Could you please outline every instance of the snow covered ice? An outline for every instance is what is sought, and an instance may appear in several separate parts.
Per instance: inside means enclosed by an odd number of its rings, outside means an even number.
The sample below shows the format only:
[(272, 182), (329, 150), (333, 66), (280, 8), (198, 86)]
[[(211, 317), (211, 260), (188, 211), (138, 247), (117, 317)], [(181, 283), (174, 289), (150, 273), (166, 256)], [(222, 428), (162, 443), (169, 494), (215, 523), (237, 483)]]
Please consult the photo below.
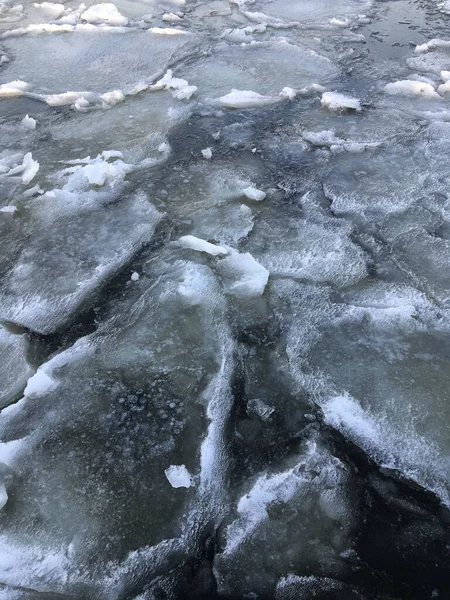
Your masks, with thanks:
[(450, 597), (450, 174), (450, 2), (402, 0), (136, 0), (43, 2), (0, 0), (0, 600), (149, 600), (425, 600)]

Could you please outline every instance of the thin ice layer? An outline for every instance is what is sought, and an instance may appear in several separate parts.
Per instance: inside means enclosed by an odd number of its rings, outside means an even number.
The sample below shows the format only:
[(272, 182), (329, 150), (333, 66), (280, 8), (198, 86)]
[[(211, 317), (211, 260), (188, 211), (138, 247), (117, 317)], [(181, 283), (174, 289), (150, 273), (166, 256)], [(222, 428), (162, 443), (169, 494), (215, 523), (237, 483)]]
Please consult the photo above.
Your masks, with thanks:
[(46, 197), (40, 201), (39, 208), (34, 218), (36, 225), (35, 234), (19, 252), (15, 263), (4, 278), (0, 293), (1, 303), (0, 317), (25, 326), (41, 333), (50, 333), (66, 324), (87, 298), (98, 290), (121, 266), (125, 264), (142, 245), (150, 240), (161, 216), (143, 194), (136, 194), (114, 203), (81, 210), (58, 215), (58, 206), (72, 200), (70, 192), (61, 191), (54, 197)]
[(27, 359), (28, 341), (27, 336), (23, 334), (15, 334), (10, 332), (2, 326), (0, 326), (0, 379), (1, 383), (0, 394), (0, 408), (6, 405), (20, 394), (25, 386), (28, 378), (32, 376), (33, 370)]
[[(214, 422), (214, 441), (224, 425), (222, 396), (217, 407), (202, 405), (213, 391), (224, 360), (228, 356), (224, 298), (216, 277), (208, 267), (180, 259), (180, 249), (163, 250), (159, 258), (146, 268), (138, 286), (130, 286), (119, 302), (113, 299), (97, 332), (77, 343), (42, 366), (30, 381), (23, 400), (0, 415), (0, 433), (5, 443), (19, 443), (20, 449), (7, 460), (17, 477), (9, 512), (2, 515), (2, 530), (9, 542), (25, 549), (30, 540), (26, 530), (33, 526), (33, 545), (45, 546), (47, 557), (63, 548), (72, 568), (77, 565), (77, 574), (69, 579), (63, 576), (65, 565), (55, 565), (59, 580), (50, 577), (45, 568), (25, 570), (23, 563), (0, 565), (2, 582), (36, 588), (42, 576), (54, 592), (75, 594), (79, 580), (97, 578), (98, 567), (124, 558), (128, 552), (158, 544), (177, 536), (182, 547), (191, 534), (179, 523), (184, 511), (189, 510), (197, 488), (187, 489), (187, 473), (202, 476), (202, 506), (191, 514), (187, 523), (200, 522), (212, 511), (211, 490), (205, 479), (215, 479), (223, 467), (216, 455), (217, 444), (212, 448), (213, 472), (207, 473), (199, 462), (202, 442), (208, 435), (207, 425)], [(109, 582), (108, 593), (119, 584), (117, 580)], [(96, 566), (92, 572), (89, 566), (93, 560)], [(23, 524), (17, 533), (17, 520)]]

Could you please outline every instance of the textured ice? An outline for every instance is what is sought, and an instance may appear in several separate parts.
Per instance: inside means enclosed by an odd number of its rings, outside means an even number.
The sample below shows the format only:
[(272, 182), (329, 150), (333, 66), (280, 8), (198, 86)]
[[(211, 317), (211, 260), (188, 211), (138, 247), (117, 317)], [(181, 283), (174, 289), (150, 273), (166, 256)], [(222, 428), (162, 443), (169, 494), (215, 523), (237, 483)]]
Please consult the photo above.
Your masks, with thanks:
[(350, 600), (359, 600), (361, 597), (357, 588), (342, 582), (337, 579), (333, 579), (326, 577), (289, 575), (281, 578), (277, 584), (276, 593), (276, 600), (310, 600), (321, 596), (335, 600), (343, 599)]
[[(56, 190), (55, 197), (47, 195), (41, 198), (34, 214), (36, 232), (26, 245), (17, 249), (17, 260), (3, 279), (0, 316), (4, 319), (19, 323), (39, 332), (48, 333), (61, 327), (90, 295), (116, 272), (142, 245), (150, 240), (161, 216), (143, 194), (136, 194), (108, 204), (97, 200), (98, 204), (76, 207), (77, 200), (72, 192)], [(104, 193), (110, 195), (111, 191), (107, 189)]]
[[(449, 449), (445, 421), (445, 392), (448, 382), (443, 360), (447, 343), (444, 337), (435, 330), (434, 310), (425, 296), (408, 287), (384, 286), (380, 284), (357, 291), (347, 292), (344, 305), (327, 306), (325, 302), (322, 307), (334, 316), (330, 322), (315, 330), (308, 356), (309, 366), (314, 365), (317, 379), (321, 377), (324, 387), (321, 403), (326, 421), (364, 448), (377, 462), (391, 469), (395, 469), (437, 493), (445, 503), (449, 502), (447, 454)], [(304, 352), (293, 338), (291, 352), (299, 356)], [(342, 391), (341, 396), (333, 395), (332, 389)], [(292, 335), (298, 336), (301, 330), (295, 327)], [(308, 339), (302, 331), (303, 344)]]
[[(305, 452), (297, 457), (298, 462), (286, 470), (274, 473), (264, 473), (247, 489), (237, 502), (237, 518), (227, 527), (225, 550), (215, 558), (215, 570), (219, 585), (219, 591), (227, 595), (240, 596), (250, 592), (259, 594), (275, 585), (277, 576), (283, 568), (283, 561), (294, 552), (298, 564), (313, 565), (323, 557), (335, 566), (339, 547), (345, 547), (345, 532), (348, 526), (345, 509), (345, 469), (339, 460), (310, 440), (306, 443)], [(326, 532), (328, 527), (342, 532), (333, 539), (337, 545), (334, 549), (328, 545)], [(258, 548), (260, 543), (269, 544), (273, 551), (267, 554), (263, 563)], [(302, 532), (301, 536), (287, 536), (287, 529), (293, 527)], [(335, 512), (331, 517), (327, 512), (326, 504), (334, 502)], [(310, 528), (314, 528), (315, 534), (314, 542), (309, 538)]]
[(269, 276), (269, 271), (264, 267), (249, 253), (233, 253), (218, 263), (218, 268), (226, 290), (228, 294), (241, 298), (249, 298), (262, 295), (267, 284)]
[[(122, 35), (113, 33), (120, 28), (107, 26), (99, 27), (88, 24), (77, 26), (85, 28), (64, 35), (55, 35), (29, 36), (8, 39), (8, 46), (15, 56), (15, 60), (8, 64), (8, 70), (0, 72), (0, 83), (7, 83), (16, 78), (33, 84), (33, 92), (49, 96), (63, 94), (67, 92), (86, 92), (102, 94), (115, 90), (120, 90), (124, 93), (131, 92), (140, 82), (151, 84), (167, 70), (167, 63), (172, 52), (186, 44), (188, 36), (162, 36), (150, 31), (131, 29)], [(0, 87), (0, 96), (8, 90), (16, 96), (24, 92), (23, 83), (14, 82), (4, 88)], [(52, 69), (41, 69), (41, 56), (52, 56)], [(65, 25), (60, 27), (69, 28), (73, 26)], [(94, 67), (95, 77), (91, 76)]]
[(226, 106), (239, 107), (267, 105), (289, 99), (289, 95), (280, 95), (281, 89), (288, 88), (299, 90), (315, 84), (323, 84), (339, 73), (339, 67), (323, 54), (300, 43), (282, 38), (269, 41), (257, 41), (241, 45), (229, 44), (223, 41), (213, 47), (210, 54), (200, 57), (198, 62), (183, 69), (183, 76), (196, 84), (200, 97), (205, 99), (220, 98)]
[(296, 21), (305, 24), (327, 23), (329, 19), (339, 17), (341, 18), (354, 17), (368, 10), (371, 6), (371, 2), (367, 0), (339, 0), (330, 4), (325, 0), (319, 0), (316, 2), (309, 2), (293, 3), (288, 0), (276, 0), (272, 2), (265, 0), (260, 0), (250, 6), (252, 11), (259, 10), (265, 14), (266, 19), (271, 16), (284, 21)]
[(243, 240), (245, 239), (252, 230), (254, 225), (254, 216), (251, 209), (247, 206), (243, 204), (222, 205), (224, 206), (201, 210), (195, 217), (193, 225), (193, 233), (200, 238), (216, 240), (219, 244), (235, 247)]
[(448, 596), (448, 509), (450, 502), (448, 407), (450, 212), (448, 193), (450, 44), (441, 0), (434, 6), (411, 2), (252, 0), (136, 0), (45, 2), (0, 0), (0, 381), (0, 595), (3, 600), (46, 598), (193, 598), (202, 597), (352, 600)]
[(330, 281), (339, 286), (352, 285), (367, 275), (365, 255), (350, 239), (351, 229), (339, 220), (325, 219), (319, 215), (309, 221), (292, 220), (287, 224), (284, 220), (273, 213), (267, 224), (261, 224), (258, 237), (253, 239), (248, 248), (271, 274), (319, 282)]
[(316, 146), (329, 148), (331, 152), (338, 153), (343, 151), (350, 152), (362, 152), (366, 149), (379, 147), (382, 142), (353, 140), (343, 138), (336, 136), (335, 130), (323, 130), (321, 131), (305, 131), (301, 134), (304, 140)]
[(416, 47), (414, 55), (407, 59), (407, 64), (410, 69), (421, 72), (430, 73), (435, 73), (439, 75), (441, 71), (448, 68), (450, 52), (450, 42), (445, 40), (437, 39), (433, 39), (426, 43)]
[[(53, 358), (38, 371), (34, 386), (37, 397), (28, 393), (15, 409), (0, 416), (0, 430), (4, 441), (21, 439), (32, 434), (9, 464), (22, 474), (19, 493), (22, 501), (21, 518), (31, 525), (35, 509), (40, 511), (40, 522), (33, 530), (33, 543), (45, 543), (47, 557), (58, 548), (70, 546), (70, 562), (97, 560), (108, 539), (110, 544), (103, 559), (117, 558), (137, 547), (151, 546), (180, 533), (177, 523), (183, 511), (184, 496), (167, 497), (168, 484), (163, 465), (184, 465), (190, 473), (197, 472), (200, 447), (207, 425), (203, 409), (198, 402), (197, 387), (214, 382), (224, 360), (225, 328), (217, 326), (225, 307), (219, 284), (209, 267), (181, 260), (169, 250), (164, 250), (159, 260), (147, 267), (140, 285), (130, 287), (128, 298), (118, 304), (113, 301), (99, 330)], [(210, 406), (208, 420), (214, 423), (214, 436), (219, 435), (223, 425), (220, 415), (224, 407), (223, 396), (216, 408)], [(33, 570), (21, 582), (36, 587), (39, 578)], [(2, 532), (11, 535), (15, 526), (13, 517), (3, 522)], [(51, 589), (67, 592), (76, 581), (64, 581)], [(2, 580), (14, 584), (22, 569), (18, 568)], [(183, 278), (192, 291), (181, 294), (178, 289)], [(222, 469), (221, 460), (213, 455), (216, 475)], [(188, 482), (183, 468), (182, 479), (171, 480), (176, 484)], [(203, 355), (210, 356), (208, 370), (204, 370)], [(151, 511), (142, 511), (142, 505), (151, 506)], [(53, 450), (55, 444), (62, 449), (57, 454)], [(53, 381), (49, 387), (43, 374)], [(193, 302), (193, 293), (202, 296)], [(69, 453), (71, 458), (69, 466), (65, 458)]]

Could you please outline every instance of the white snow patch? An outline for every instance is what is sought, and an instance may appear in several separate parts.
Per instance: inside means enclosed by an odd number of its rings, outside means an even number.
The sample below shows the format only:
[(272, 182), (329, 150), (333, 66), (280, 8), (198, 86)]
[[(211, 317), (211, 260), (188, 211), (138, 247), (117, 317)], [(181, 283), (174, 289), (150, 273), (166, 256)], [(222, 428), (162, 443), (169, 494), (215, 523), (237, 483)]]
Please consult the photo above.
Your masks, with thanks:
[(172, 74), (172, 70), (168, 69), (164, 77), (157, 81), (151, 89), (157, 90), (162, 89), (170, 90), (174, 98), (181, 100), (189, 100), (197, 90), (197, 86), (190, 86), (185, 79), (178, 78), (174, 78)]
[(292, 88), (288, 87), (284, 87), (281, 91), (279, 95), (284, 98), (288, 99), (289, 101), (293, 101), (297, 95), (296, 91)]
[(164, 21), (168, 22), (172, 22), (181, 21), (182, 19), (182, 17), (177, 14), (173, 13), (164, 13), (162, 19)]
[(415, 53), (422, 54), (420, 53), (425, 53), (439, 49), (450, 49), (450, 41), (443, 40), (435, 38), (426, 43), (421, 45), (417, 45), (415, 49)]
[(40, 195), (44, 194), (44, 190), (38, 185), (36, 185), (31, 188), (27, 190), (24, 191), (22, 195), (27, 198), (27, 197), (31, 197), (35, 195)]
[(438, 87), (438, 93), (442, 95), (448, 94), (450, 91), (450, 80), (448, 81), (447, 81)]
[(168, 154), (170, 151), (170, 146), (168, 143), (164, 142), (163, 142), (159, 145), (158, 150), (159, 152), (164, 154)]
[(332, 111), (337, 111), (350, 110), (361, 111), (361, 107), (359, 99), (353, 98), (337, 92), (326, 92), (322, 94), (321, 103), (323, 107), (327, 108)]
[(52, 23), (40, 23), (36, 24), (31, 24), (25, 27), (22, 27), (0, 33), (0, 39), (6, 39), (12, 37), (17, 37), (29, 34), (41, 34), (66, 33), (73, 32), (75, 29), (73, 25)]
[(210, 160), (212, 157), (212, 151), (210, 147), (207, 148), (203, 149), (202, 148), (201, 153), (204, 159)]
[(336, 153), (344, 151), (351, 152), (361, 152), (368, 148), (377, 148), (382, 142), (370, 142), (362, 141), (364, 142), (350, 141), (336, 136), (334, 130), (324, 130), (316, 132), (308, 131), (303, 132), (302, 136), (304, 140), (318, 147), (328, 147), (332, 153)]
[(47, 392), (51, 390), (56, 386), (56, 382), (42, 369), (44, 368), (39, 368), (33, 376), (29, 378), (26, 386), (24, 392), (24, 397), (33, 397), (40, 396)]
[(21, 96), (30, 89), (30, 85), (22, 80), (17, 80), (0, 85), (0, 98), (15, 97)]
[(102, 101), (104, 107), (111, 107), (123, 102), (125, 99), (124, 93), (120, 90), (114, 90), (109, 92), (108, 92), (101, 95), (100, 98)]
[(215, 256), (228, 254), (228, 250), (226, 248), (208, 242), (192, 235), (187, 235), (179, 238), (178, 243), (181, 247), (197, 251), (202, 252)]
[[(94, 159), (87, 157), (83, 159), (68, 161), (65, 163), (76, 165), (63, 170), (61, 174), (73, 174), (78, 172), (82, 174), (91, 185), (103, 186), (107, 182), (113, 184), (124, 179), (127, 174), (132, 170), (132, 165), (126, 163), (121, 160), (122, 154), (116, 151), (104, 151)], [(111, 163), (107, 162), (111, 158), (117, 159)]]
[(256, 201), (261, 201), (265, 199), (266, 197), (266, 193), (254, 187), (249, 186), (251, 187), (244, 188), (243, 193), (248, 199)]
[(153, 27), (148, 30), (149, 32), (159, 35), (168, 35), (172, 36), (177, 35), (189, 35), (189, 32), (186, 31), (178, 28), (173, 28), (169, 27), (165, 28)]
[(13, 205), (8, 205), (10, 206), (5, 206), (1, 208), (0, 207), (0, 212), (2, 213), (13, 214), (17, 211), (17, 207)]
[(164, 471), (165, 474), (170, 484), (174, 488), (190, 488), (193, 484), (191, 476), (185, 465), (172, 465)]
[(32, 130), (36, 129), (36, 120), (28, 115), (27, 115), (21, 120), (21, 125), (27, 129)]
[(60, 3), (43, 2), (41, 3), (34, 3), (34, 7), (40, 9), (44, 15), (53, 19), (58, 19), (65, 14), (66, 10), (64, 5)]
[(48, 95), (44, 97), (45, 100), (48, 105), (54, 107), (58, 107), (68, 105), (73, 105), (77, 104), (81, 105), (86, 103), (89, 104), (89, 102), (86, 97), (91, 97), (93, 93), (87, 92), (82, 92), (69, 91), (59, 94)]
[(4, 485), (0, 484), (0, 510), (4, 507), (8, 500), (8, 495), (6, 491), (6, 489)]
[(271, 27), (277, 29), (281, 29), (295, 27), (298, 23), (294, 21), (285, 21), (281, 19), (271, 16), (261, 12), (242, 11), (248, 20)]
[(251, 90), (242, 90), (232, 89), (232, 91), (224, 96), (218, 98), (218, 102), (223, 106), (229, 108), (249, 108), (270, 105), (280, 101), (280, 97), (265, 96)]
[(110, 3), (102, 3), (93, 5), (81, 14), (81, 20), (90, 23), (97, 23), (99, 22), (106, 23), (113, 26), (126, 26), (128, 23), (128, 19), (122, 15), (114, 4)]
[[(25, 437), (21, 439), (16, 439), (6, 442), (0, 442), (0, 462), (9, 466), (13, 464), (15, 458), (20, 453), (24, 446), (24, 441)], [(16, 412), (18, 404), (20, 409), (20, 405), (26, 400), (22, 399), (20, 401), (2, 410), (2, 416), (4, 416)]]
[(347, 28), (350, 24), (350, 20), (349, 18), (343, 19), (333, 18), (329, 20), (330, 25), (337, 27), (343, 28)]
[(13, 175), (14, 173), (22, 172), (22, 183), (27, 186), (32, 180), (35, 176), (39, 170), (39, 165), (38, 161), (33, 160), (31, 152), (24, 155), (22, 165), (11, 170), (9, 174)]
[(409, 96), (419, 96), (430, 99), (440, 99), (439, 95), (430, 84), (424, 82), (412, 80), (400, 80), (388, 84), (384, 87), (384, 91), (388, 94), (392, 95)]

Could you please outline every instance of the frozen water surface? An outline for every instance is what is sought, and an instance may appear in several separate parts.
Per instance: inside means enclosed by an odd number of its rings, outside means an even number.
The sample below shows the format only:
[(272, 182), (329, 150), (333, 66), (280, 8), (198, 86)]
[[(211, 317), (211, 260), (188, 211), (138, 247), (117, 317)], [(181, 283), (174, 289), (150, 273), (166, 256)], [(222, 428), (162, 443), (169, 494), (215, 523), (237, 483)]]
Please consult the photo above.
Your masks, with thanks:
[(139, 0), (43, 2), (0, 0), (0, 600), (221, 600), (425, 600), (450, 597), (450, 207), (449, 203), (450, 103), (450, 9), (447, 2), (405, 0), (378, 2), (367, 0)]

